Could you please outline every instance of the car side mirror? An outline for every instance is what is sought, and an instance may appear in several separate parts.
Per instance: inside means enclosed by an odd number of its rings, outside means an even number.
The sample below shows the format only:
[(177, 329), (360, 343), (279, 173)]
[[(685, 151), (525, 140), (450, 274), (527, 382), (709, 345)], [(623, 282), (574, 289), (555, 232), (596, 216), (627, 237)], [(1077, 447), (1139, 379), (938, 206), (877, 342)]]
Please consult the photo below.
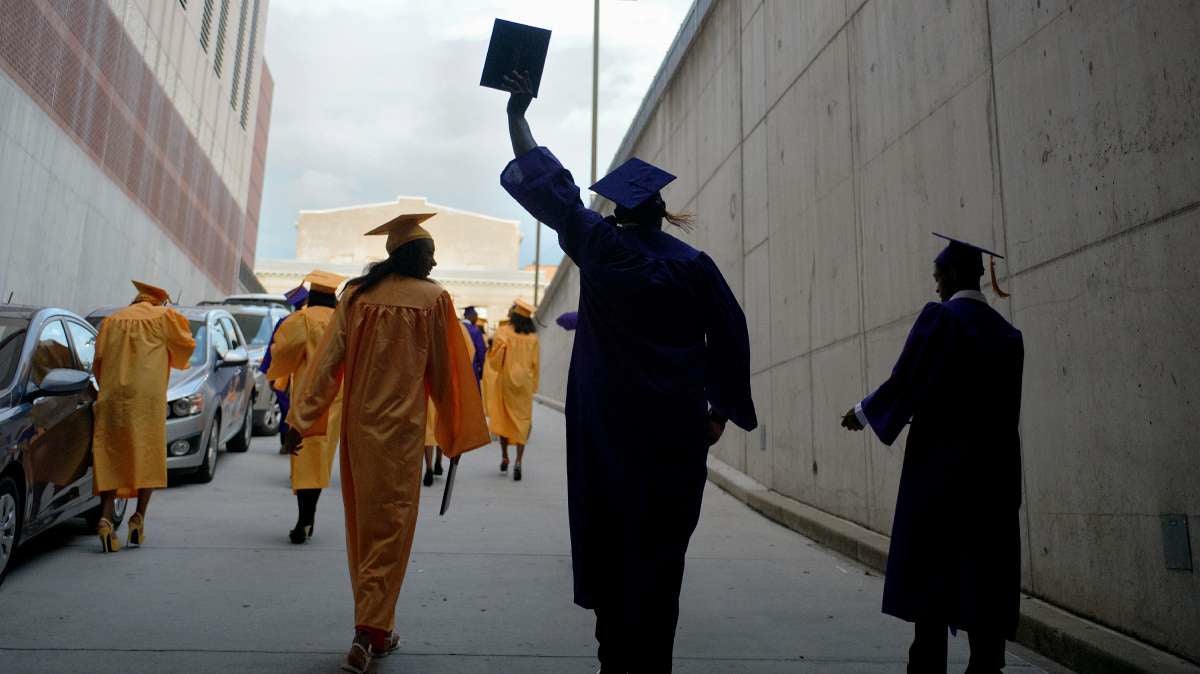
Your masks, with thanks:
[(57, 368), (51, 370), (46, 374), (41, 383), (29, 393), (28, 400), (32, 401), (44, 397), (73, 395), (84, 391), (91, 382), (91, 375), (86, 372), (73, 369)]
[(247, 351), (243, 346), (238, 346), (227, 350), (220, 360), (219, 366), (226, 367), (246, 365), (250, 359)]

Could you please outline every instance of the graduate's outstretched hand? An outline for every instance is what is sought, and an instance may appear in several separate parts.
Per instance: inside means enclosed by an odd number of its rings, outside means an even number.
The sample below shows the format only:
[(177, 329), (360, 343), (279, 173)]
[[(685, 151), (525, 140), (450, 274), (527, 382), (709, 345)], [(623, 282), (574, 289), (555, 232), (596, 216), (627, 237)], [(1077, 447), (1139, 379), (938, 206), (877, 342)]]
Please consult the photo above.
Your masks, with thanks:
[(303, 437), (297, 429), (289, 427), (288, 431), (284, 437), (283, 447), (292, 455), (298, 455), (301, 450), (303, 441)]
[(507, 107), (508, 116), (523, 117), (533, 99), (532, 83), (527, 72), (515, 70), (501, 78), (510, 92), (510, 97)]
[(854, 407), (852, 407), (843, 417), (841, 423), (842, 427), (851, 431), (862, 431), (864, 427), (859, 420)]

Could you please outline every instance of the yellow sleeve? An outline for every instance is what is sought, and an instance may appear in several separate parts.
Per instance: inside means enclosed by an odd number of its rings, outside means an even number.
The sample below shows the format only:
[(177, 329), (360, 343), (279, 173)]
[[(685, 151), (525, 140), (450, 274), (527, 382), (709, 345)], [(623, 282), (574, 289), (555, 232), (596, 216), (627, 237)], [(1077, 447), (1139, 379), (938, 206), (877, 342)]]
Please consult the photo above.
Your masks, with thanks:
[(189, 361), (194, 351), (196, 344), (192, 335), (188, 321), (183, 315), (172, 309), (167, 309), (164, 332), (169, 356), (169, 367), (176, 369), (183, 370), (188, 368)]
[(271, 362), (266, 375), (268, 380), (285, 380), (298, 372), (304, 359), (307, 340), (307, 322), (302, 316), (296, 315), (281, 323), (270, 348)]
[(467, 451), (489, 444), (490, 437), (484, 417), (482, 403), (467, 349), (459, 329), (454, 328), (458, 321), (448, 294), (443, 293), (433, 308), (431, 315), (430, 348), (425, 375), (430, 398), (437, 409), (435, 436), (445, 455), (453, 458)]
[[(329, 409), (337, 399), (342, 389), (342, 385), (348, 326), (347, 312), (352, 305), (349, 293), (345, 293), (339, 302), (331, 322), (325, 332), (317, 350), (317, 356), (308, 366), (303, 378), (304, 390), (296, 393), (291, 401), (291, 408), (286, 422), (306, 437), (326, 434), (328, 425)], [(275, 365), (273, 352), (272, 372)]]
[(507, 349), (507, 344), (501, 332), (497, 331), (493, 339), (492, 345), (485, 358), (485, 365), (483, 379), (483, 394), (488, 416), (495, 417), (499, 412), (499, 408), (502, 404), (502, 398), (500, 392), (500, 376), (503, 366)]

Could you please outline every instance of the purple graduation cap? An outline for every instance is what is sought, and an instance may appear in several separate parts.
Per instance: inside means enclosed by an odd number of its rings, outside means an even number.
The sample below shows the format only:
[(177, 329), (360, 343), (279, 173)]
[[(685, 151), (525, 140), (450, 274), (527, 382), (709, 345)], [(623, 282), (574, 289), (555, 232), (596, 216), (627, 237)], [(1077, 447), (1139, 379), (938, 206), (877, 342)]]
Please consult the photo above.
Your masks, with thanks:
[(675, 180), (675, 176), (634, 156), (590, 187), (592, 191), (627, 209), (634, 209), (658, 193), (663, 188)]
[(1004, 256), (987, 249), (934, 231), (933, 235), (950, 242), (934, 260), (937, 265), (971, 272), (981, 276), (985, 272), (981, 255), (986, 254), (990, 256), (991, 281), (993, 289), (1000, 298), (1010, 296), (1000, 289), (996, 278), (995, 265), (995, 259), (1004, 259)]
[(298, 309), (308, 298), (308, 291), (302, 284), (284, 293), (284, 295), (288, 302), (294, 309)]

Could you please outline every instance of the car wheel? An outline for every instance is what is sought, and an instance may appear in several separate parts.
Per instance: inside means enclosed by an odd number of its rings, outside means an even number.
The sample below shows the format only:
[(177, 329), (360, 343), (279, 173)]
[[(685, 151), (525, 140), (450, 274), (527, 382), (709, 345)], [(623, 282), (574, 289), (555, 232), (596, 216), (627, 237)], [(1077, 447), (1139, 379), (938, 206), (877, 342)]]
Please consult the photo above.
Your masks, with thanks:
[(282, 407), (272, 393), (272, 403), (264, 413), (261, 422), (256, 430), (259, 434), (269, 436), (277, 434), (280, 428), (280, 423), (282, 420)]
[(198, 482), (205, 483), (211, 482), (215, 474), (215, 470), (218, 458), (218, 450), (220, 442), (220, 421), (219, 416), (214, 416), (208, 434), (208, 441), (205, 450), (205, 455), (203, 463), (196, 471), (195, 476)]
[(228, 441), (226, 448), (228, 452), (244, 452), (248, 450), (252, 439), (253, 423), (253, 409), (248, 402), (242, 425), (238, 433)]
[(20, 514), (21, 510), (22, 497), (15, 481), (8, 477), (0, 478), (0, 583), (2, 583), (15, 553), (22, 523)]

